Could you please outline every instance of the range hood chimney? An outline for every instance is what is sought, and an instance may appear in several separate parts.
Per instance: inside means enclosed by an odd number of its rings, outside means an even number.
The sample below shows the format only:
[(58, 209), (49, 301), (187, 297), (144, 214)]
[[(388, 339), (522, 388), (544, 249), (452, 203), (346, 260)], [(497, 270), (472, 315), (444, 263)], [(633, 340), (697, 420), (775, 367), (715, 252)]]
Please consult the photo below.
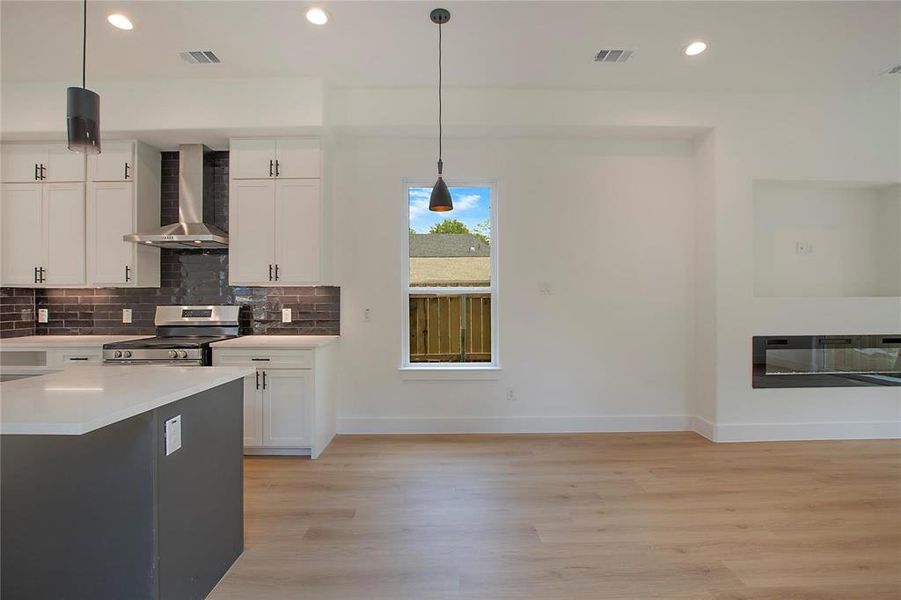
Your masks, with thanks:
[[(197, 249), (228, 248), (228, 235), (217, 227), (204, 223), (203, 212), (204, 196), (209, 194), (212, 173), (204, 167), (204, 156), (210, 150), (202, 144), (186, 144), (179, 146), (179, 221), (150, 231), (135, 233), (123, 236), (124, 241), (150, 245), (155, 247), (181, 249)], [(208, 176), (210, 180), (205, 181)]]

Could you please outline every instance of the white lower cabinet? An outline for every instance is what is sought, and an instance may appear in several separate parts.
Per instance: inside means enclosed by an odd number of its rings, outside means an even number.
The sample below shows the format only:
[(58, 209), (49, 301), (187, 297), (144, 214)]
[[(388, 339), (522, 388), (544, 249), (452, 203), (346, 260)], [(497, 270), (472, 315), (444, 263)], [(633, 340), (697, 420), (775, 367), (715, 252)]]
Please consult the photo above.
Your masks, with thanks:
[(244, 378), (244, 451), (249, 454), (300, 454), (317, 458), (334, 436), (336, 427), (332, 380), (334, 375), (333, 366), (333, 349), (327, 346), (314, 349), (280, 350), (251, 350), (240, 348), (217, 348), (213, 345), (213, 366), (250, 366), (256, 369), (255, 374)]

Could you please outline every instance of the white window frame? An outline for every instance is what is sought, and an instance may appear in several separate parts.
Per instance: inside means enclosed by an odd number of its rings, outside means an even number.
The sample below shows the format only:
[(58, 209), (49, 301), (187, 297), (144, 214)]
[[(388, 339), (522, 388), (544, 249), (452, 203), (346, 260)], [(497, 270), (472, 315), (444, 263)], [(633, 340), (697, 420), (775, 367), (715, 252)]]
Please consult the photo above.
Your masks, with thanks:
[[(491, 285), (487, 287), (409, 287), (409, 189), (415, 187), (432, 188), (435, 180), (407, 179), (403, 180), (403, 210), (401, 244), (401, 276), (402, 308), (401, 357), (400, 370), (411, 379), (447, 379), (460, 378), (483, 379), (493, 378), (492, 373), (500, 371), (499, 350), (499, 268), (499, 238), (498, 215), (499, 197), (496, 179), (445, 179), (449, 188), (466, 187), (486, 187), (490, 189), (490, 255)], [(409, 294), (465, 295), (486, 293), (491, 294), (491, 362), (417, 363), (410, 362), (409, 333)]]

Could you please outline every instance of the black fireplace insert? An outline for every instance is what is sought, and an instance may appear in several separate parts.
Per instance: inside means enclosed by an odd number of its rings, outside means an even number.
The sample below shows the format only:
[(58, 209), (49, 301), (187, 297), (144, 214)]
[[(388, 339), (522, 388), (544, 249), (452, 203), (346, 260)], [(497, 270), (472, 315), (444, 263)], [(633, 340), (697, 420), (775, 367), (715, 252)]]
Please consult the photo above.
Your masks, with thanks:
[(878, 335), (760, 336), (753, 336), (753, 364), (752, 387), (757, 388), (844, 387), (873, 386), (901, 386), (901, 333)]

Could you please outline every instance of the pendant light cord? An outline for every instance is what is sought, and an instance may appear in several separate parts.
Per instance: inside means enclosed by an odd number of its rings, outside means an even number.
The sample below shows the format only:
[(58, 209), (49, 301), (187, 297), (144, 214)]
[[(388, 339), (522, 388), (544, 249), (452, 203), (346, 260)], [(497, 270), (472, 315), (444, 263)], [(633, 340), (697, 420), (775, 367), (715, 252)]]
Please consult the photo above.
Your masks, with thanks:
[(439, 151), (438, 172), (441, 176), (443, 169), (443, 159), (442, 161), (443, 149), (442, 143), (443, 135), (442, 112), (442, 27), (440, 23), (438, 27), (439, 31), (438, 66), (439, 78), (438, 100), (439, 108), (438, 123), (439, 121)]
[(82, 89), (86, 88), (86, 32), (87, 20), (86, 16), (87, 6), (87, 0), (83, 0), (83, 50)]

